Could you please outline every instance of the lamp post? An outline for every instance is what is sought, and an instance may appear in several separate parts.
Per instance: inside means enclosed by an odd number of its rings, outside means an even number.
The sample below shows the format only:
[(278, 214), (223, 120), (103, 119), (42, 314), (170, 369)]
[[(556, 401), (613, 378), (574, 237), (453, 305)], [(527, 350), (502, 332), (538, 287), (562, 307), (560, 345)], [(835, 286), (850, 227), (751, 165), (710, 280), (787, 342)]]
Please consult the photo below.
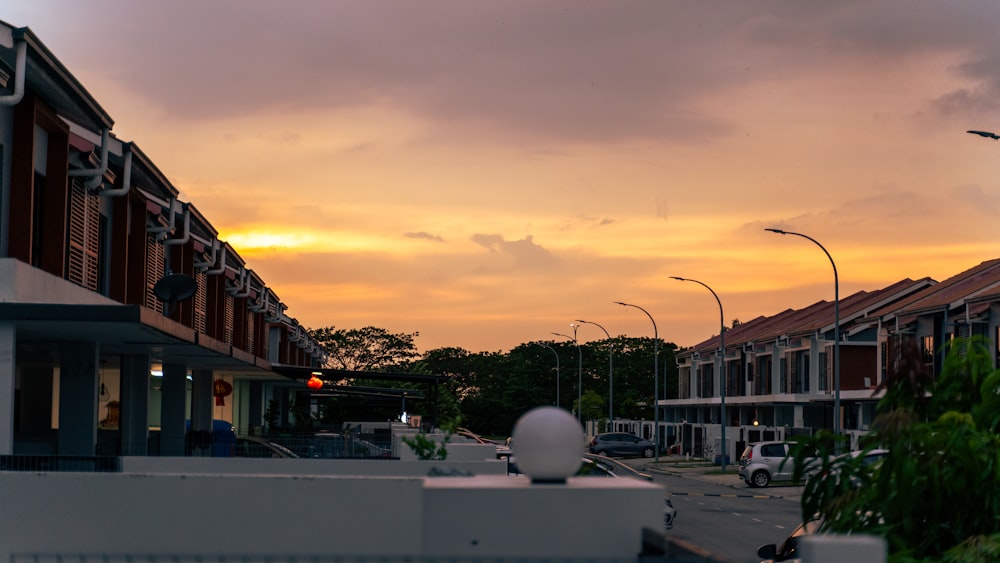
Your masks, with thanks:
[(597, 323), (583, 320), (577, 320), (576, 323), (587, 324), (591, 324), (598, 327), (605, 333), (609, 346), (609, 416), (608, 423), (609, 427), (607, 431), (613, 431), (612, 427), (613, 425), (613, 342), (607, 330), (601, 325)]
[(839, 279), (836, 265), (832, 257), (825, 247), (816, 240), (811, 237), (801, 233), (766, 227), (766, 231), (784, 235), (795, 235), (806, 239), (817, 245), (827, 256), (833, 268), (835, 296), (834, 357), (834, 411), (833, 430), (835, 435), (839, 435), (841, 431), (840, 418), (840, 393), (841, 389), (840, 378), (840, 333), (839, 300)]
[(660, 446), (659, 435), (659, 419), (658, 402), (659, 398), (658, 383), (658, 337), (657, 326), (651, 314), (645, 309), (637, 305), (617, 301), (613, 303), (624, 306), (636, 308), (645, 313), (652, 323), (654, 330), (654, 368), (653, 372), (654, 388), (653, 408), (654, 412), (654, 431), (653, 436), (654, 440), (655, 461), (659, 461)]
[(560, 406), (560, 363), (559, 356), (556, 350), (552, 347), (544, 343), (540, 343), (541, 346), (543, 346), (553, 352), (556, 360), (556, 367), (557, 371), (556, 380), (556, 400), (555, 405), (558, 409)]
[(582, 407), (582, 350), (577, 339), (577, 332), (578, 326), (574, 324), (571, 324), (574, 333), (572, 337), (564, 334), (552, 332), (553, 335), (560, 336), (572, 340), (578, 350), (578, 392), (577, 413), (578, 423), (582, 424), (582, 419), (581, 415)]
[(725, 402), (726, 392), (726, 359), (725, 334), (725, 323), (723, 309), (721, 301), (715, 291), (708, 285), (700, 281), (681, 277), (671, 276), (671, 278), (676, 280), (693, 282), (701, 285), (710, 291), (715, 298), (719, 306), (720, 316), (720, 378), (721, 382), (720, 391), (721, 442), (723, 451), (721, 457), (721, 470), (725, 471), (727, 466), (728, 446), (726, 440), (726, 427), (727, 423)]

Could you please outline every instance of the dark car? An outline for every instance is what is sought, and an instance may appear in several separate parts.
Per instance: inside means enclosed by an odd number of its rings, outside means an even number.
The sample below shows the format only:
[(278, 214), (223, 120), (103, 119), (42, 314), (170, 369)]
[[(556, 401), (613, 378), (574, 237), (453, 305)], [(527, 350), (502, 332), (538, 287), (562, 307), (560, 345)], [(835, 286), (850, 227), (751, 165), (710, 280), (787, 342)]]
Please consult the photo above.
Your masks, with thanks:
[(798, 560), (798, 548), (799, 540), (804, 536), (815, 534), (818, 530), (822, 520), (812, 520), (801, 524), (779, 545), (773, 544), (768, 544), (760, 546), (757, 551), (758, 557), (762, 557), (762, 563), (773, 563), (787, 561)]
[(232, 453), (233, 457), (264, 458), (298, 458), (299, 456), (287, 448), (279, 444), (259, 438), (253, 437), (236, 437)]
[[(617, 460), (599, 455), (584, 453), (580, 468), (576, 471), (576, 476), (589, 477), (630, 478), (647, 481), (653, 481), (653, 477), (649, 474), (641, 472), (630, 466)], [(664, 524), (666, 529), (672, 529), (677, 515), (677, 511), (669, 497), (665, 497), (664, 514)], [(513, 458), (508, 458), (508, 475), (522, 475)]]
[(647, 458), (654, 456), (656, 446), (650, 441), (631, 434), (618, 432), (612, 432), (595, 435), (590, 442), (589, 449), (590, 453), (611, 457), (611, 456), (632, 457), (639, 456)]

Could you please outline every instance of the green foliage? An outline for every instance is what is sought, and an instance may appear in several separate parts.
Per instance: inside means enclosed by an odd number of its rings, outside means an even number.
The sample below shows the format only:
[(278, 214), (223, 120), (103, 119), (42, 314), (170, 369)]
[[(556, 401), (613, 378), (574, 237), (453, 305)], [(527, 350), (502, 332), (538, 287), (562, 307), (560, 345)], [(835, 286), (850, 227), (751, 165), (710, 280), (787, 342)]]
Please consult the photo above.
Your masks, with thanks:
[(413, 438), (403, 437), (402, 440), (417, 456), (421, 460), (445, 460), (447, 457), (447, 451), (446, 446), (447, 438), (440, 444), (429, 438), (423, 433), (414, 436)]
[[(434, 349), (419, 357), (413, 339), (419, 334), (396, 334), (374, 327), (345, 330), (331, 326), (308, 331), (330, 356), (327, 367), (352, 371), (391, 371), (444, 375), (449, 377), (447, 384), (393, 383), (393, 388), (420, 390), (424, 398), (407, 404), (407, 411), (423, 414), (424, 421), (434, 423), (462, 416), (466, 427), (481, 435), (509, 436), (517, 419), (528, 410), (541, 405), (558, 405), (567, 410), (577, 409), (578, 384), (582, 381), (583, 418), (602, 420), (608, 415), (610, 352), (613, 356), (613, 397), (615, 418), (648, 419), (652, 416), (654, 379), (661, 398), (677, 397), (676, 345), (648, 338), (613, 337), (611, 345), (604, 339), (580, 344), (579, 350), (573, 342), (559, 341), (528, 342), (506, 352), (471, 353), (458, 347)], [(400, 413), (398, 401), (367, 396), (338, 396), (320, 405), (319, 422), (329, 427), (348, 420), (392, 420)], [(386, 387), (385, 381), (366, 381), (361, 377), (325, 383), (377, 387)], [(654, 374), (654, 349), (658, 352), (658, 374)]]
[(597, 420), (608, 417), (604, 398), (593, 390), (587, 390), (582, 395), (580, 399), (582, 405), (577, 405), (577, 401), (574, 401), (575, 410), (579, 410), (583, 420)]
[[(991, 348), (986, 338), (957, 339), (948, 344), (941, 373), (936, 380), (929, 374), (914, 342), (902, 342), (891, 365), (873, 429), (862, 444), (866, 450), (879, 446), (891, 452), (877, 466), (865, 466), (859, 457), (831, 457), (837, 444), (843, 452), (844, 443), (825, 431), (800, 442), (797, 453), (820, 451), (815, 476), (807, 482), (802, 501), (803, 518), (822, 517), (824, 530), (841, 533), (869, 533), (887, 538), (891, 561), (995, 561), (1000, 553), (1000, 534), (996, 533), (1000, 515), (1000, 441), (996, 432), (1000, 413), (1000, 370), (992, 368)], [(800, 454), (795, 469), (798, 476), (808, 473)]]
[(266, 432), (270, 433), (278, 430), (278, 421), (280, 414), (280, 403), (275, 399), (271, 399), (268, 403), (268, 405), (264, 413), (263, 418), (266, 424)]
[(392, 333), (382, 328), (369, 326), (358, 329), (337, 329), (333, 326), (308, 331), (310, 335), (328, 354), (328, 367), (345, 370), (358, 371), (380, 371), (399, 368), (406, 365), (409, 361), (419, 356), (414, 340), (420, 333)]
[(461, 416), (446, 420), (442, 423), (441, 428), (445, 433), (442, 442), (439, 444), (422, 433), (416, 435), (412, 438), (406, 437), (402, 438), (403, 443), (410, 447), (420, 460), (446, 460), (448, 453), (446, 447), (452, 436), (461, 425)]

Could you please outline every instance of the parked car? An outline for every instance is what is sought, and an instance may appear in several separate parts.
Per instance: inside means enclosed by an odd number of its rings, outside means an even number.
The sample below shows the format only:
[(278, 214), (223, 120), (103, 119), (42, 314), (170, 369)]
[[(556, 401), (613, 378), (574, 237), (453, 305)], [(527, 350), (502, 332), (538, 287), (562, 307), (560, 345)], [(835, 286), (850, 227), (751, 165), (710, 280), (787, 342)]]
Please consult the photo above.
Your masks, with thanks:
[(653, 442), (628, 433), (618, 432), (613, 432), (595, 435), (591, 440), (589, 446), (590, 453), (606, 456), (620, 456), (624, 457), (631, 456), (653, 457), (655, 450), (655, 446)]
[[(602, 476), (620, 478), (631, 478), (653, 482), (652, 475), (639, 471), (633, 467), (616, 459), (594, 454), (585, 453), (581, 467), (576, 475), (583, 475)], [(666, 529), (671, 530), (677, 515), (677, 511), (669, 497), (665, 497), (664, 516), (664, 524)]]
[(797, 549), (800, 539), (804, 536), (813, 534), (817, 532), (820, 526), (821, 520), (817, 519), (802, 523), (793, 530), (793, 531), (780, 545), (772, 544), (768, 544), (760, 546), (757, 551), (757, 555), (762, 558), (762, 563), (797, 561), (799, 560)]
[(270, 441), (255, 437), (236, 437), (232, 453), (233, 457), (264, 458), (298, 458), (299, 456), (284, 446)]
[[(832, 475), (839, 480), (840, 475), (843, 467), (848, 464), (852, 465), (859, 463), (858, 469), (862, 470), (871, 475), (881, 462), (889, 453), (889, 450), (877, 448), (868, 450), (855, 450), (835, 457), (831, 460), (830, 469), (818, 475), (809, 474), (807, 481), (817, 476), (827, 478)], [(857, 489), (862, 486), (855, 472), (848, 470), (848, 477), (853, 488)]]
[(602, 474), (613, 477), (629, 477), (649, 481), (653, 481), (652, 475), (639, 471), (633, 467), (616, 459), (596, 454), (584, 453), (584, 463), (577, 474), (582, 475), (589, 470), (593, 474)]
[(483, 437), (465, 428), (459, 428), (454, 434), (473, 440), (482, 445), (493, 445), (496, 449), (496, 454), (498, 459), (505, 459), (511, 455), (511, 449), (509, 444), (510, 438), (509, 438), (503, 443)]
[[(653, 481), (652, 475), (640, 471), (618, 460), (595, 454), (584, 453), (581, 465), (575, 476), (594, 477), (625, 478), (632, 478), (647, 481)], [(664, 524), (666, 529), (672, 529), (677, 515), (677, 511), (669, 497), (665, 497), (664, 510)], [(510, 457), (508, 461), (508, 475), (521, 475), (514, 458)]]
[(746, 447), (739, 460), (739, 477), (752, 487), (767, 487), (772, 481), (791, 481), (793, 477), (794, 461), (791, 455), (791, 451), (795, 444), (791, 442), (773, 441), (752, 443)]

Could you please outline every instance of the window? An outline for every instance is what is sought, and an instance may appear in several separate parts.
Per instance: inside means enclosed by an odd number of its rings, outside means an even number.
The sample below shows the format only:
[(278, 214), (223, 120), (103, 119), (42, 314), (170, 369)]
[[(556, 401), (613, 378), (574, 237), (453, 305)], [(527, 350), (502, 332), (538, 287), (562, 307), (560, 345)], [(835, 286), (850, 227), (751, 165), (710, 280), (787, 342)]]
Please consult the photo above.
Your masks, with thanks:
[(761, 447), (761, 452), (762, 456), (769, 457), (783, 457), (786, 455), (785, 444), (766, 444)]

